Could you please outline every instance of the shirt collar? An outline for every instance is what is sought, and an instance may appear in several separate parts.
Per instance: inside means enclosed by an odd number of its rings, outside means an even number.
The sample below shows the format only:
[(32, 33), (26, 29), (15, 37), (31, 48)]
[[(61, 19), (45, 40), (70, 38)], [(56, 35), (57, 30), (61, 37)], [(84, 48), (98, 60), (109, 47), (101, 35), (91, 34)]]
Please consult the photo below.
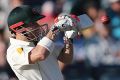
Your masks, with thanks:
[(10, 42), (11, 44), (20, 45), (33, 45), (33, 43), (20, 40), (12, 38), (10, 38)]

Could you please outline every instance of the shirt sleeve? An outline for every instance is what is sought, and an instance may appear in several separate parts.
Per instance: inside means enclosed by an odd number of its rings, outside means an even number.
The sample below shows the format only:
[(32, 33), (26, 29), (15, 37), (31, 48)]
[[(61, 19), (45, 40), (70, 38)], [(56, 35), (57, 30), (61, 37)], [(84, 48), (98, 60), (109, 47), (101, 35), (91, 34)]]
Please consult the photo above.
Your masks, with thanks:
[(13, 67), (18, 68), (22, 67), (26, 65), (29, 65), (29, 55), (30, 51), (34, 48), (33, 47), (19, 46), (20, 47), (15, 47), (17, 48), (13, 49), (13, 53), (11, 54), (12, 56), (11, 60), (12, 58), (12, 63)]

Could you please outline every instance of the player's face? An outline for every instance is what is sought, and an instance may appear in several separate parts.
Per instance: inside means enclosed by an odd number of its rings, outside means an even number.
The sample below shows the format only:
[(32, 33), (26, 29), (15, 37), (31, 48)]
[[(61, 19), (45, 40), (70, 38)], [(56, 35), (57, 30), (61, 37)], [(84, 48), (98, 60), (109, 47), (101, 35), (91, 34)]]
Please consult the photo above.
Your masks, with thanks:
[(24, 29), (26, 30), (21, 33), (30, 41), (38, 41), (39, 40), (46, 35), (48, 31), (48, 27), (47, 24), (41, 25), (36, 24), (38, 23), (31, 23), (27, 25), (26, 24), (27, 28)]

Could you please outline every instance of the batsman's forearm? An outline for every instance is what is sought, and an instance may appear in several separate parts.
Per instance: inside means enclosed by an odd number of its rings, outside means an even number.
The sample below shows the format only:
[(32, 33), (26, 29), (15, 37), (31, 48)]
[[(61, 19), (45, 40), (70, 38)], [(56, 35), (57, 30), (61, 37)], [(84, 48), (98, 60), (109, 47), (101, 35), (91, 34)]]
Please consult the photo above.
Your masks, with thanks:
[(55, 40), (56, 34), (56, 33), (50, 30), (46, 36), (48, 38), (53, 41)]
[(63, 55), (64, 58), (66, 63), (68, 63), (68, 64), (72, 62), (73, 56), (73, 44), (66, 44), (65, 47), (64, 57)]
[(56, 35), (51, 31), (49, 31), (47, 35), (40, 40), (35, 48), (32, 49), (29, 55), (29, 62), (32, 63), (36, 63), (34, 62), (45, 60), (49, 54), (53, 51), (54, 47), (54, 43), (55, 37)]
[(60, 54), (58, 58), (58, 60), (65, 64), (70, 64), (72, 62), (73, 56), (73, 45), (72, 44), (69, 44), (65, 45), (65, 46), (63, 50)]

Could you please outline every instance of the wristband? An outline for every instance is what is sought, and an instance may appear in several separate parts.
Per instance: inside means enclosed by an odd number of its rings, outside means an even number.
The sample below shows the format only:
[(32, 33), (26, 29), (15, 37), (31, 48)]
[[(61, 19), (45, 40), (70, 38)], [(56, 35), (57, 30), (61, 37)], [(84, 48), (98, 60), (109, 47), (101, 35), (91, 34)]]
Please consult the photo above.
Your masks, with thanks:
[(37, 45), (40, 45), (44, 47), (51, 53), (53, 50), (55, 46), (53, 41), (46, 37), (43, 37), (38, 43)]

